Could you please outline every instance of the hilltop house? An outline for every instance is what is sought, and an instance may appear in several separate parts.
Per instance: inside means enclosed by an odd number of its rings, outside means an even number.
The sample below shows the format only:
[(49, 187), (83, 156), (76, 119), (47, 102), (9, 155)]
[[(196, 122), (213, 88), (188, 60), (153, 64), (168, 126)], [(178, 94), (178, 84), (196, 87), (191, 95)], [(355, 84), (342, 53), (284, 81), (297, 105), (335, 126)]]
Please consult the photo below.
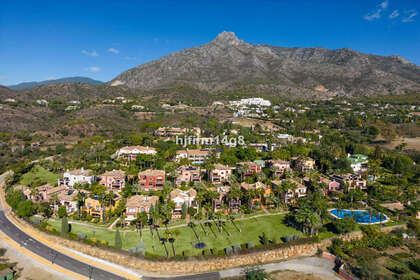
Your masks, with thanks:
[(213, 170), (208, 170), (208, 180), (212, 183), (217, 184), (225, 182), (227, 182), (232, 174), (232, 172), (233, 168), (225, 165), (220, 164), (216, 164)]
[(178, 161), (184, 158), (190, 161), (194, 164), (203, 164), (207, 158), (211, 155), (211, 151), (207, 149), (191, 149), (193, 150), (188, 149), (186, 150), (180, 150), (176, 151), (176, 154), (175, 159)]
[(340, 183), (343, 189), (347, 188), (347, 191), (358, 189), (361, 190), (366, 190), (367, 188), (367, 181), (360, 176), (351, 174), (345, 174), (343, 175), (335, 175), (331, 176), (331, 179), (335, 180), (339, 183)]
[[(284, 203), (288, 204), (292, 203), (296, 203), (298, 198), (305, 197), (307, 194), (307, 187), (304, 185), (294, 180), (290, 180), (295, 186), (295, 188), (291, 189), (289, 189), (281, 195), (281, 198)], [(283, 181), (279, 180), (275, 180), (273, 181), (272, 182), (272, 187), (275, 188), (282, 184)]]
[(267, 205), (271, 203), (269, 199), (273, 194), (273, 193), (272, 189), (261, 182), (258, 182), (251, 184), (244, 182), (241, 183), (241, 188), (245, 191), (257, 190), (261, 190), (261, 196), (259, 197), (255, 197), (251, 199), (251, 205), (255, 205), (255, 203), (259, 203), (260, 202), (263, 204)]
[(96, 181), (96, 176), (92, 175), (89, 175), (93, 172), (92, 171), (88, 169), (86, 170), (82, 167), (81, 169), (77, 169), (69, 171), (68, 169), (63, 175), (63, 178), (58, 180), (58, 185), (61, 186), (61, 185), (73, 187), (76, 184), (82, 184), (86, 183), (90, 185), (91, 184)]
[(121, 170), (111, 170), (113, 171), (108, 171), (101, 175), (100, 176), (100, 184), (105, 186), (109, 192), (111, 190), (118, 192), (122, 190), (125, 186), (125, 172)]
[(165, 171), (163, 170), (159, 170), (149, 169), (147, 170), (138, 172), (138, 177), (139, 181), (138, 183), (141, 190), (149, 191), (152, 190), (162, 190), (163, 187), (165, 183)]
[(246, 176), (251, 176), (255, 174), (259, 174), (261, 172), (262, 168), (262, 166), (254, 162), (249, 161), (247, 162), (241, 162), (237, 163), (237, 170), (238, 172), (238, 168), (241, 167), (245, 168), (245, 172), (241, 175)]
[(68, 189), (58, 193), (57, 197), (60, 205), (56, 205), (54, 209), (57, 211), (59, 206), (63, 206), (66, 208), (67, 214), (75, 213), (78, 209), (79, 204), (76, 198), (79, 192), (79, 191), (72, 189)]
[(126, 206), (126, 214), (125, 223), (129, 223), (133, 221), (137, 218), (137, 214), (141, 212), (146, 212), (144, 213), (149, 214), (150, 208), (155, 205), (159, 199), (159, 197), (157, 196), (152, 196), (136, 195), (127, 199)]
[(277, 178), (283, 175), (285, 173), (283, 172), (289, 171), (291, 170), (290, 165), (291, 164), (287, 161), (281, 160), (270, 160), (269, 163), (270, 168), (273, 173), (274, 177), (278, 177)]
[(306, 172), (311, 170), (315, 168), (315, 162), (312, 158), (308, 157), (296, 157), (292, 158), (292, 164), (294, 168), (295, 169), (301, 172)]
[(191, 183), (189, 182), (197, 183), (201, 182), (201, 180), (200, 167), (192, 166), (180, 166), (180, 167), (176, 169), (177, 174), (176, 183), (177, 185), (181, 185), (183, 181), (187, 184)]
[(115, 209), (115, 208), (118, 204), (120, 200), (120, 196), (116, 194), (114, 194), (114, 198), (109, 202), (109, 205), (104, 205), (100, 198), (97, 196), (92, 197), (88, 197), (85, 201), (85, 205), (83, 206), (83, 210), (87, 212), (92, 218), (96, 218), (100, 220), (101, 221), (103, 221), (108, 211)]
[(170, 198), (175, 204), (175, 208), (173, 212), (172, 217), (176, 218), (180, 218), (182, 215), (182, 208), (185, 203), (188, 207), (198, 208), (198, 206), (195, 200), (197, 195), (197, 194), (196, 190), (195, 190), (191, 188), (191, 189), (184, 191), (177, 189), (173, 190), (170, 194)]
[(357, 154), (351, 155), (349, 153), (348, 158), (349, 162), (350, 160), (350, 165), (354, 172), (358, 173), (367, 171), (368, 165), (368, 156), (360, 154)]
[(125, 146), (127, 147), (120, 148), (115, 154), (117, 157), (131, 161), (136, 159), (138, 154), (147, 155), (156, 155), (157, 152), (155, 148), (151, 147), (137, 146)]

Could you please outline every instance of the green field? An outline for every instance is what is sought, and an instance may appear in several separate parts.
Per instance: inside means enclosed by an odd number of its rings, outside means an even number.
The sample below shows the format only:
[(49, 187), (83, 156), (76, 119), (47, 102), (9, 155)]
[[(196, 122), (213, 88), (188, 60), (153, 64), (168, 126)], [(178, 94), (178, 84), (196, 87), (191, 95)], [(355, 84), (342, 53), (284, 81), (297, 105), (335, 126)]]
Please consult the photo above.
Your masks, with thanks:
[[(282, 242), (281, 238), (287, 235), (303, 235), (303, 233), (285, 225), (283, 221), (285, 215), (277, 215), (248, 219), (250, 220), (241, 221), (242, 225), (242, 230), (241, 234), (230, 222), (225, 222), (224, 227), (232, 236), (230, 237), (225, 231), (219, 232), (213, 222), (211, 229), (207, 226), (204, 227), (208, 234), (206, 235), (200, 225), (196, 225), (195, 230), (202, 242), (206, 243), (207, 249), (214, 248), (219, 250), (229, 246), (243, 244), (248, 242), (252, 242), (256, 245), (260, 244), (259, 237), (264, 232), (269, 239), (273, 239), (278, 243)], [(200, 255), (203, 249), (195, 249), (194, 244), (198, 242), (197, 238), (190, 227), (183, 226), (178, 228), (169, 229), (169, 233), (176, 239), (174, 246), (177, 255), (181, 255), (183, 251), (188, 251), (188, 255)], [(82, 225), (72, 224), (72, 233), (84, 233), (90, 238), (95, 237), (100, 240), (106, 240), (110, 245), (114, 245), (115, 231), (109, 231), (111, 230), (92, 228)], [(163, 245), (159, 243), (155, 233), (154, 242), (152, 240), (150, 231), (146, 228), (143, 232), (143, 241), (146, 246), (146, 251), (155, 254), (165, 256), (165, 251)], [(121, 232), (123, 243), (123, 249), (128, 249), (136, 246), (140, 239), (139, 234), (135, 232)], [(50, 220), (49, 223), (60, 232), (61, 226), (61, 222), (56, 220)], [(161, 237), (165, 237), (166, 231), (163, 225), (160, 230)], [(171, 245), (168, 242), (167, 247), (173, 256)], [(239, 229), (239, 220), (234, 222)]]
[(40, 166), (35, 166), (31, 171), (23, 175), (21, 180), (19, 184), (27, 186), (34, 183), (47, 183), (53, 186), (57, 184), (58, 176), (57, 174), (48, 171), (42, 167)]

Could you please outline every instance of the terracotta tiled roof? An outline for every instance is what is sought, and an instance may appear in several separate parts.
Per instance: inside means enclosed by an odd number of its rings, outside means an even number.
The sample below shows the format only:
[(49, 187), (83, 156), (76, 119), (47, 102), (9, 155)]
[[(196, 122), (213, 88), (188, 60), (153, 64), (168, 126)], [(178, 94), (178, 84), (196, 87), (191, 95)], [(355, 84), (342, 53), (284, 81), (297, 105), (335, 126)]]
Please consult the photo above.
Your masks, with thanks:
[(125, 172), (121, 170), (111, 170), (113, 171), (108, 171), (101, 175), (101, 176), (105, 177), (106, 176), (113, 177), (119, 179), (124, 179), (125, 177)]
[(144, 171), (140, 171), (138, 174), (140, 176), (157, 176), (162, 175), (160, 176), (165, 176), (165, 172), (164, 170), (148, 169)]
[(138, 207), (138, 208), (145, 207), (150, 207), (151, 205), (155, 205), (159, 198), (158, 196), (148, 196), (140, 195), (136, 195), (127, 199), (126, 206), (127, 207), (133, 207), (131, 208)]

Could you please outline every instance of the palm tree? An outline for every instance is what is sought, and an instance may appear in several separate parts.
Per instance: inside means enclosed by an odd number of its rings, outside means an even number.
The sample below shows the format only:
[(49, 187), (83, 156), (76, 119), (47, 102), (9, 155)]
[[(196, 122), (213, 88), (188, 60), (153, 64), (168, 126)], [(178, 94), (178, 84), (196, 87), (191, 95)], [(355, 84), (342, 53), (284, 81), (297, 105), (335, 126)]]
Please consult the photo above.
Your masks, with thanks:
[(142, 241), (142, 234), (143, 226), (147, 223), (148, 219), (147, 214), (144, 212), (139, 212), (137, 215), (136, 221), (136, 225), (137, 225), (139, 229), (140, 238)]
[(311, 237), (314, 233), (316, 228), (318, 228), (321, 224), (321, 218), (318, 213), (312, 211), (311, 209), (307, 208), (302, 208), (297, 211), (295, 218), (297, 222), (301, 225), (303, 231), (311, 235)]
[(168, 242), (170, 243), (172, 248), (174, 258), (176, 255), (175, 249), (174, 247), (174, 243), (176, 239), (175, 238), (171, 236), (171, 237), (168, 238)]

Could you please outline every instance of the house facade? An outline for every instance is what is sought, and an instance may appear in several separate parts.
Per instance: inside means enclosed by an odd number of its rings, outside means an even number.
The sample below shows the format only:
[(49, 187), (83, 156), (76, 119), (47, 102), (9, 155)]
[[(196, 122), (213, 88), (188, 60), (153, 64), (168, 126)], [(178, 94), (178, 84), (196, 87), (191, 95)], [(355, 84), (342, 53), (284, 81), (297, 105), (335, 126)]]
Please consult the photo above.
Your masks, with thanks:
[(141, 171), (138, 174), (138, 180), (139, 178), (138, 184), (141, 190), (147, 191), (154, 190), (162, 190), (163, 187), (165, 183), (165, 171), (163, 170), (147, 169), (149, 170)]
[(286, 171), (290, 171), (291, 170), (290, 163), (289, 161), (279, 160), (271, 160), (270, 162), (269, 160), (270, 169), (272, 170), (274, 177), (278, 177), (277, 178), (283, 175)]
[(188, 185), (190, 182), (197, 183), (201, 182), (201, 171), (200, 167), (194, 166), (180, 166), (180, 167), (176, 169), (176, 171), (178, 175), (176, 179), (176, 185), (180, 185), (184, 182)]
[(111, 170), (113, 171), (108, 171), (101, 175), (100, 176), (100, 184), (105, 186), (109, 192), (111, 190), (113, 191), (120, 192), (125, 186), (125, 179), (126, 175), (124, 171), (120, 170)]
[(160, 197), (156, 196), (135, 195), (127, 199), (126, 206), (126, 214), (125, 223), (129, 223), (133, 221), (137, 218), (137, 214), (143, 212), (144, 212), (149, 215), (150, 209), (154, 204), (155, 206)]
[(198, 208), (198, 204), (196, 202), (196, 198), (197, 194), (196, 190), (195, 190), (191, 188), (191, 189), (183, 191), (184, 190), (177, 189), (173, 190), (170, 194), (170, 198), (175, 204), (175, 208), (173, 212), (172, 217), (177, 218), (181, 218), (183, 205), (185, 204), (189, 207)]
[(123, 159), (131, 161), (136, 160), (136, 159), (139, 154), (146, 155), (156, 155), (157, 153), (156, 149), (152, 147), (146, 146), (125, 146), (127, 147), (120, 148), (116, 153), (117, 158)]
[(207, 149), (188, 149), (186, 150), (180, 150), (176, 151), (176, 154), (175, 159), (178, 161), (182, 159), (186, 159), (190, 161), (194, 164), (203, 164), (207, 158), (211, 155), (211, 151)]
[(220, 164), (216, 164), (213, 170), (208, 170), (208, 178), (211, 183), (215, 184), (219, 184), (225, 182), (227, 182), (229, 179), (231, 177), (233, 168), (230, 167), (225, 165)]
[(89, 175), (93, 172), (92, 171), (88, 169), (80, 168), (82, 169), (77, 169), (69, 171), (68, 169), (63, 175), (63, 178), (58, 180), (58, 185), (61, 186), (61, 185), (73, 187), (76, 184), (82, 184), (86, 183), (90, 185), (96, 181), (96, 176), (92, 175)]

